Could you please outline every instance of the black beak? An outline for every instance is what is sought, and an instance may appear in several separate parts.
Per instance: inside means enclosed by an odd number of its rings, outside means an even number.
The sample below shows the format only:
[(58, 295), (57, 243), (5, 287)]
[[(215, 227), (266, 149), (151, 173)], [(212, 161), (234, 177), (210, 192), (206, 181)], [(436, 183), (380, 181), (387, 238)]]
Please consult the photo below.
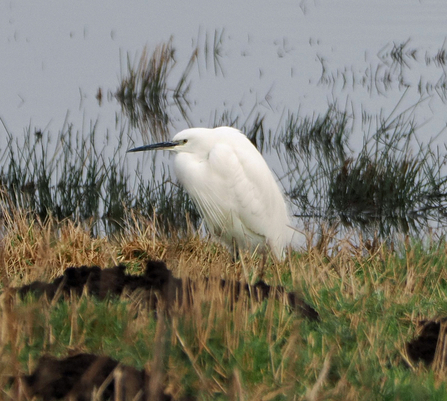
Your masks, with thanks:
[(141, 146), (139, 147), (133, 148), (127, 151), (127, 153), (131, 152), (135, 152), (151, 150), (158, 149), (165, 149), (169, 150), (169, 149), (179, 145), (179, 142), (167, 141), (169, 142), (164, 142), (148, 145)]

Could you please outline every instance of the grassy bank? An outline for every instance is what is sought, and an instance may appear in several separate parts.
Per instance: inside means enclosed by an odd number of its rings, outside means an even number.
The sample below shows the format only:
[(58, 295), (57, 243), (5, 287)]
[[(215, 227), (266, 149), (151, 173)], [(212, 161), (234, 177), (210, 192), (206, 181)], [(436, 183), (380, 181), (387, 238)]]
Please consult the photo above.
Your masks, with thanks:
[[(177, 398), (190, 395), (203, 399), (299, 400), (338, 399), (385, 399), (394, 400), (447, 399), (443, 378), (421, 365), (411, 363), (406, 355), (405, 343), (413, 337), (416, 324), (420, 319), (443, 315), (447, 311), (445, 266), (447, 257), (444, 243), (422, 245), (408, 241), (391, 249), (383, 245), (368, 252), (364, 244), (353, 245), (348, 237), (332, 246), (327, 240), (305, 252), (292, 252), (284, 262), (277, 264), (247, 255), (242, 261), (234, 264), (228, 252), (219, 245), (191, 234), (175, 240), (161, 236), (152, 223), (140, 216), (128, 214), (129, 224), (119, 237), (91, 237), (91, 227), (66, 220), (59, 222), (49, 218), (43, 222), (17, 210), (13, 216), (4, 211), (1, 249), (2, 301), (1, 305), (0, 376), (3, 399), (17, 399), (17, 386), (8, 387), (8, 376), (29, 373), (36, 365), (38, 357), (45, 353), (57, 356), (66, 356), (74, 352), (89, 352), (112, 357), (126, 364), (161, 374), (169, 392)], [(245, 297), (233, 306), (223, 296), (208, 297), (200, 287), (194, 293), (193, 307), (177, 306), (168, 317), (146, 310), (137, 297), (100, 300), (87, 295), (51, 302), (29, 296), (24, 301), (7, 289), (37, 280), (50, 280), (72, 265), (93, 264), (106, 267), (125, 262), (129, 272), (136, 274), (142, 271), (145, 259), (163, 259), (176, 277), (191, 277), (195, 279), (206, 276), (254, 280), (260, 276), (268, 283), (300, 292), (320, 313), (321, 322), (311, 322), (289, 310), (282, 302), (273, 299), (259, 303)]]

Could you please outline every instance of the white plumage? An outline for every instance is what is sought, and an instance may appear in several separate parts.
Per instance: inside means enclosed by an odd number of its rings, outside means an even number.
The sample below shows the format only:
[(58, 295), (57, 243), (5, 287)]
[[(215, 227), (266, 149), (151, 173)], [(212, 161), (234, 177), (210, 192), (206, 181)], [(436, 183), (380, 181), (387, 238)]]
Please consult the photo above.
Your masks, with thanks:
[(262, 247), (267, 244), (278, 259), (282, 258), (284, 248), (291, 239), (291, 229), (285, 201), (271, 171), (262, 156), (244, 134), (238, 130), (230, 127), (219, 127), (214, 129), (200, 128), (187, 129), (176, 134), (171, 142), (149, 145), (129, 150), (133, 152), (154, 149), (165, 149), (176, 153), (174, 162), (175, 172), (179, 181), (184, 187), (198, 208), (210, 232), (232, 248), (236, 244), (239, 248), (253, 250), (258, 246)]

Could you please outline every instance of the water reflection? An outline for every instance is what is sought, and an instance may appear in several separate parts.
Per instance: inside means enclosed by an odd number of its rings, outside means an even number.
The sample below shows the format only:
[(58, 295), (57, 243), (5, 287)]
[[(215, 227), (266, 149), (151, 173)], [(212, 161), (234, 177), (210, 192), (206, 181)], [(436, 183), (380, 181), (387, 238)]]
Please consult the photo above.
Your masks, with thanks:
[(129, 119), (132, 125), (138, 128), (146, 139), (150, 136), (153, 141), (163, 141), (169, 139), (169, 127), (172, 122), (170, 115), (169, 108), (175, 105), (185, 120), (189, 121), (188, 115), (189, 103), (187, 96), (189, 88), (189, 73), (198, 56), (196, 51), (191, 55), (191, 59), (176, 85), (171, 86), (171, 75), (176, 65), (175, 54), (171, 38), (169, 42), (160, 44), (150, 56), (146, 46), (137, 64), (132, 64), (129, 56), (127, 62), (127, 70), (115, 94), (116, 99), (120, 102), (123, 112)]

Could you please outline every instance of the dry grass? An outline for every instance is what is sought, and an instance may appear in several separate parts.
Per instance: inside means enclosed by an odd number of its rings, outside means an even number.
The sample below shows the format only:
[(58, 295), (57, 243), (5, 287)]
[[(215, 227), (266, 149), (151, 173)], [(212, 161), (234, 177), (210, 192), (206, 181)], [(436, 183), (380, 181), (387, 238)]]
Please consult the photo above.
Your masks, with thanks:
[[(304, 253), (291, 253), (284, 262), (275, 264), (261, 257), (245, 255), (236, 265), (224, 247), (192, 233), (176, 240), (161, 236), (154, 225), (137, 214), (129, 214), (128, 223), (121, 236), (92, 238), (89, 225), (76, 224), (68, 220), (57, 222), (50, 218), (42, 222), (21, 211), (9, 215), (4, 211), (0, 256), (3, 287), (0, 309), (0, 400), (23, 399), (19, 382), (9, 386), (8, 377), (30, 373), (43, 353), (60, 356), (82, 351), (109, 356), (129, 365), (145, 369), (164, 383), (175, 399), (190, 395), (205, 399), (255, 400), (390, 399), (444, 399), (445, 389), (443, 379), (421, 366), (406, 367), (406, 341), (411, 340), (417, 320), (444, 314), (447, 310), (445, 298), (447, 275), (445, 268), (447, 256), (444, 244), (419, 245), (408, 241), (392, 250), (384, 244), (367, 245), (354, 241), (355, 235), (337, 242), (329, 235), (324, 236), (317, 246)], [(313, 323), (293, 313), (282, 303), (273, 299), (258, 303), (244, 296), (235, 305), (217, 288), (208, 292), (199, 284), (195, 289), (193, 306), (179, 305), (166, 316), (161, 302), (156, 316), (142, 307), (137, 298), (100, 301), (86, 295), (57, 302), (30, 299), (20, 300), (8, 287), (21, 285), (36, 279), (52, 279), (70, 265), (98, 265), (102, 268), (124, 262), (133, 273), (141, 271), (144, 260), (163, 259), (176, 276), (197, 278), (207, 276), (252, 280), (261, 277), (269, 283), (299, 291), (320, 312), (321, 322)]]
[(69, 220), (59, 223), (50, 217), (43, 221), (34, 218), (29, 214), (15, 209), (10, 215), (5, 210), (3, 214), (4, 219), (0, 257), (3, 266), (1, 273), (4, 281), (11, 282), (19, 280), (31, 281), (43, 277), (49, 279), (61, 274), (66, 268), (72, 265), (98, 265), (104, 267), (111, 264), (115, 260), (116, 248), (105, 238), (91, 238), (89, 227), (84, 227)]

